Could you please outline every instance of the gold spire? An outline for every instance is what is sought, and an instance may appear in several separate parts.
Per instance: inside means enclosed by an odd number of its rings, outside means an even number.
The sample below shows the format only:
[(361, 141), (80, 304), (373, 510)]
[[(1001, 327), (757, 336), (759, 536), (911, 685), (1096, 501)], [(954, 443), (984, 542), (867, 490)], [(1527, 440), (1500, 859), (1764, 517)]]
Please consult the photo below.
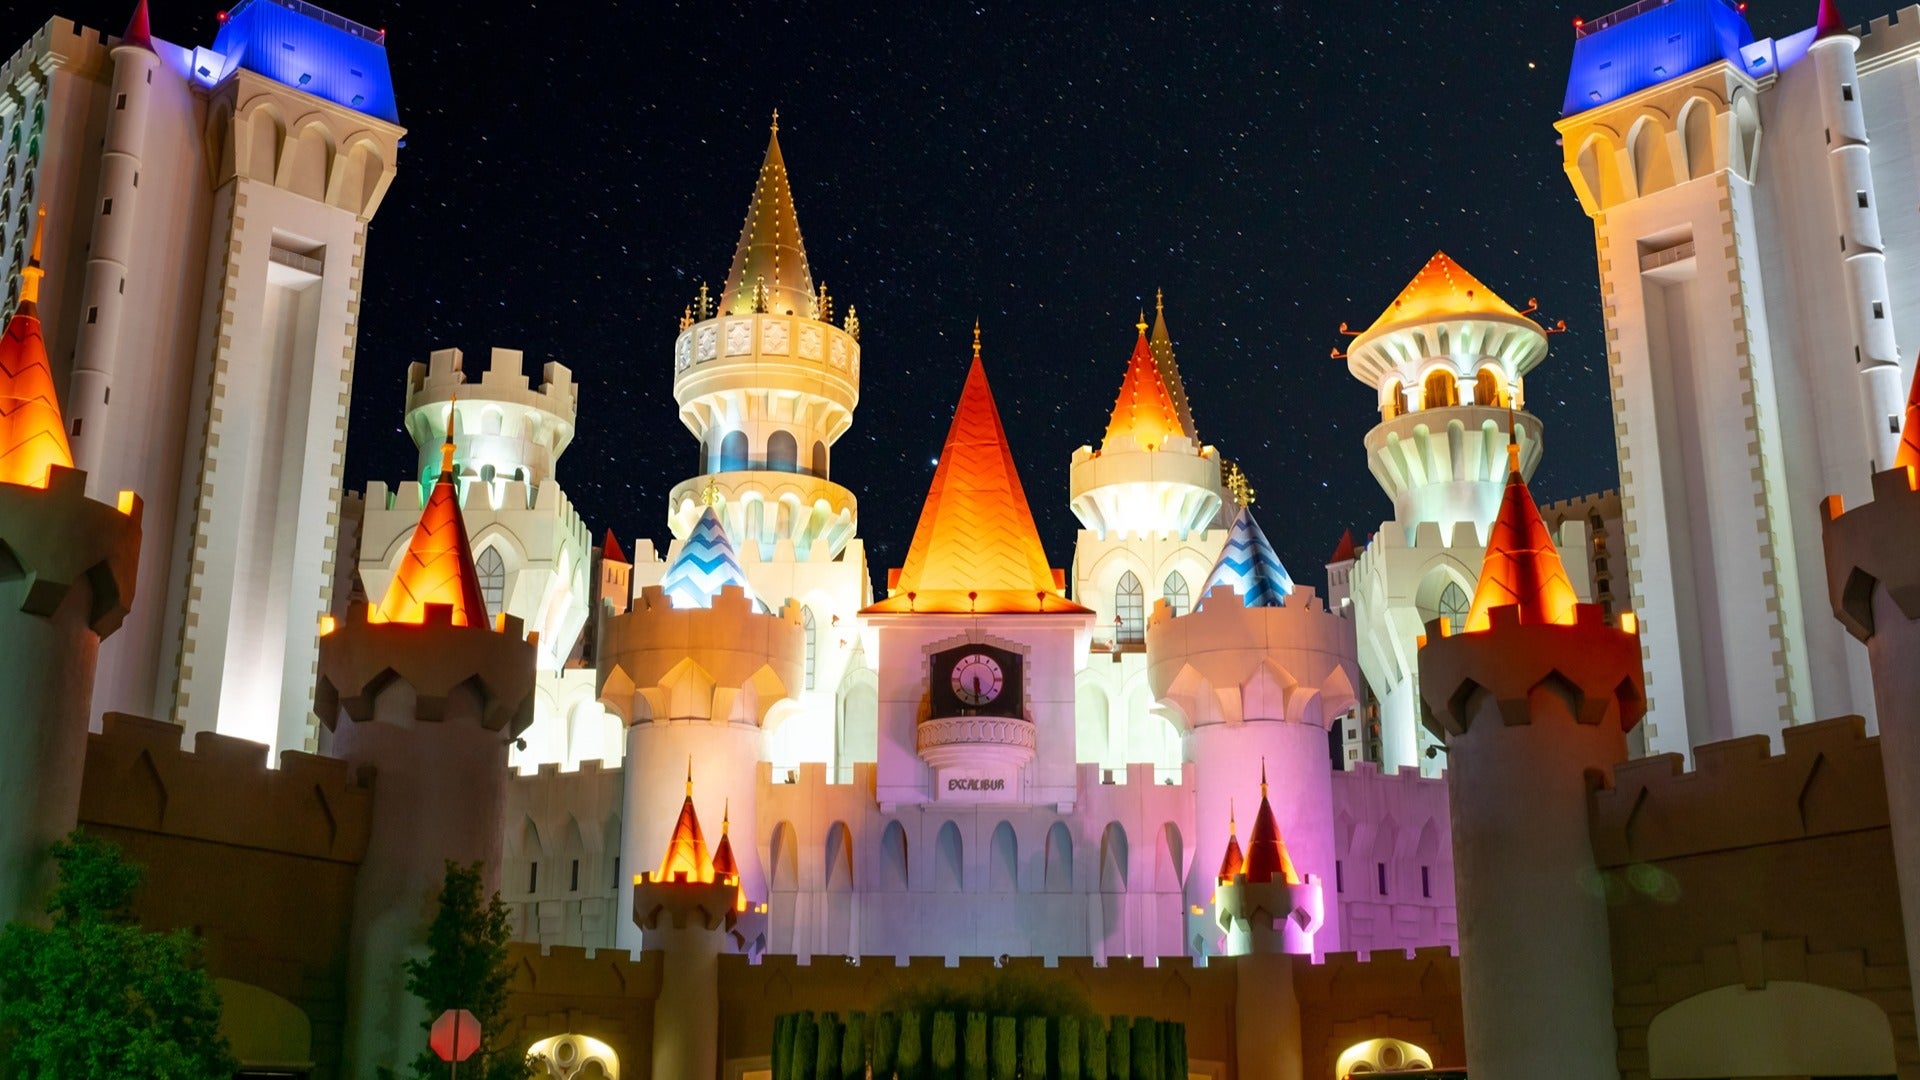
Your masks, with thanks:
[(1165, 319), (1163, 291), (1156, 289), (1156, 315), (1150, 342), (1150, 346), (1154, 361), (1174, 407), (1184, 434), (1199, 446), (1197, 429), (1175, 358), (1170, 336)]
[(730, 273), (720, 297), (720, 312), (742, 316), (760, 310), (775, 314), (807, 314), (815, 302), (813, 285), (779, 141), (776, 109), (767, 151), (744, 223)]
[(689, 754), (686, 776), (686, 797), (691, 798), (693, 791), (692, 756)]
[(981, 327), (979, 319), (977, 317), (973, 330), (973, 340), (972, 345), (973, 353), (973, 357), (976, 361), (980, 359), (981, 353)]
[(457, 395), (450, 397), (447, 419), (446, 435), (441, 448), (441, 466), (440, 473), (443, 478), (451, 478), (454, 468), (455, 442), (454, 438), (457, 421), (455, 406), (457, 402)]
[(1263, 801), (1267, 799), (1268, 795), (1268, 785), (1266, 765), (1264, 754), (1261, 759), (1261, 780), (1260, 784), (1261, 794)]
[(40, 263), (45, 210), (43, 206), (34, 236), (31, 261), (22, 269), (20, 301), (0, 332), (0, 483), (47, 488), (52, 467), (73, 468), (73, 460), (37, 309), (38, 283), (42, 274)]

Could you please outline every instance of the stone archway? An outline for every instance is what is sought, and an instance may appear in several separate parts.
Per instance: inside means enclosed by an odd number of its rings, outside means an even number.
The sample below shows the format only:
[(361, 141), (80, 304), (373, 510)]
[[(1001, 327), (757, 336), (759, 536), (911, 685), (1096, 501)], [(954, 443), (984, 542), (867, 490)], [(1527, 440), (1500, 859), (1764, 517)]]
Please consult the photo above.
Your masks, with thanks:
[(572, 1033), (567, 1033), (537, 1040), (528, 1049), (528, 1057), (534, 1064), (534, 1076), (542, 1080), (620, 1080), (619, 1056), (607, 1043), (593, 1037)]
[(1896, 1070), (1892, 1030), (1886, 1012), (1869, 1000), (1847, 992), (1795, 981), (1772, 981), (1757, 989), (1741, 985), (1725, 986), (1686, 998), (1656, 1015), (1647, 1032), (1649, 1075), (1656, 1080), (1798, 1076), (1821, 1077), (1894, 1077)]
[(1388, 1070), (1429, 1068), (1434, 1065), (1433, 1055), (1421, 1046), (1395, 1038), (1372, 1038), (1354, 1044), (1341, 1053), (1336, 1062), (1333, 1080), (1340, 1080)]

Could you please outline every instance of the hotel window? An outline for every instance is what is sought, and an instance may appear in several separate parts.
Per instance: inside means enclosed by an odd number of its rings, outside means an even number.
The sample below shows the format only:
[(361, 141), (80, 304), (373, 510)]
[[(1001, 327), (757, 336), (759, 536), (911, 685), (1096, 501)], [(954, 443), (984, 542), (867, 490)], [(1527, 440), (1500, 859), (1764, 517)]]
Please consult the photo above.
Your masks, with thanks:
[(1164, 595), (1171, 615), (1176, 617), (1188, 614), (1191, 608), (1190, 601), (1190, 591), (1185, 578), (1177, 570), (1167, 576), (1164, 583)]
[(1462, 633), (1469, 610), (1469, 598), (1458, 583), (1449, 582), (1439, 598), (1438, 615), (1446, 620), (1451, 634)]
[(1120, 580), (1116, 589), (1115, 607), (1116, 615), (1116, 633), (1118, 641), (1123, 644), (1138, 644), (1144, 642), (1144, 591), (1140, 579), (1131, 571), (1127, 571)]
[(506, 572), (503, 560), (497, 548), (487, 547), (475, 561), (475, 569), (479, 578), (480, 591), (487, 606), (489, 616), (496, 615), (502, 610)]

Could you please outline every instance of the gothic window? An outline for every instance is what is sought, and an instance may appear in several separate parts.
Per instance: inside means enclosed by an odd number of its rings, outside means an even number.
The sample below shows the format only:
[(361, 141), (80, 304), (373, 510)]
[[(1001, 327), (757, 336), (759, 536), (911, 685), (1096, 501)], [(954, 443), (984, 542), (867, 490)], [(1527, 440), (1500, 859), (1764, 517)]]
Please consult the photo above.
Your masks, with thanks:
[(1190, 592), (1187, 582), (1177, 570), (1167, 576), (1164, 583), (1164, 595), (1171, 616), (1178, 617), (1190, 612)]
[(1458, 388), (1456, 379), (1452, 372), (1443, 369), (1435, 371), (1428, 375), (1423, 384), (1424, 397), (1423, 408), (1451, 407), (1458, 405)]
[(478, 575), (480, 589), (490, 616), (499, 614), (502, 610), (506, 577), (504, 561), (497, 548), (487, 547), (475, 561), (475, 568)]
[(1141, 644), (1144, 640), (1144, 591), (1140, 579), (1131, 571), (1127, 571), (1119, 581), (1115, 594), (1116, 633), (1121, 644)]
[(1469, 608), (1469, 599), (1460, 585), (1454, 582), (1449, 582), (1440, 596), (1438, 607), (1439, 616), (1447, 620), (1450, 633), (1458, 634), (1463, 631)]
[(1511, 403), (1498, 374), (1492, 367), (1483, 367), (1475, 377), (1474, 404), (1505, 408)]
[(809, 690), (815, 689), (816, 683), (817, 653), (817, 629), (815, 615), (810, 607), (803, 607), (804, 655), (804, 689)]

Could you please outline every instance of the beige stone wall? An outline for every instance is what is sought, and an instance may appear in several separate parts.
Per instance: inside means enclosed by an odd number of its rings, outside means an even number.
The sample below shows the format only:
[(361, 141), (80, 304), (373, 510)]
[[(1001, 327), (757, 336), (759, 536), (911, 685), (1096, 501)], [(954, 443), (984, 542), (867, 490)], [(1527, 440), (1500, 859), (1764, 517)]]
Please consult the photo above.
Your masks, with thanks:
[(1682, 772), (1680, 756), (1671, 754), (1621, 764), (1611, 786), (1592, 797), (1592, 834), (1608, 897), (1622, 1080), (1649, 1078), (1648, 1029), (1660, 1013), (1685, 999), (1718, 987), (1743, 986), (1757, 990), (1774, 981), (1803, 982), (1855, 994), (1878, 1005), (1890, 1020), (1901, 1078), (1920, 1077), (1920, 1057), (1891, 844), (1878, 738), (1869, 738), (1859, 716), (1784, 729), (1784, 752), (1770, 755), (1768, 738), (1757, 736), (1699, 746), (1694, 772)]
[(311, 1020), (315, 1080), (336, 1076), (343, 1025), (348, 930), (355, 874), (366, 845), (372, 790), (356, 781), (345, 762), (294, 752), (283, 754), (279, 770), (268, 770), (266, 747), (203, 731), (190, 752), (181, 749), (178, 725), (108, 713), (101, 732), (89, 738), (79, 818), (83, 827), (118, 844), (147, 870), (135, 907), (142, 925), (158, 929), (191, 928), (204, 939), (207, 964), (213, 975), (254, 985), (288, 1000)]
[(1329, 954), (1319, 963), (1308, 963), (1304, 957), (1296, 957), (1295, 980), (1301, 1015), (1302, 1076), (1308, 1080), (1332, 1080), (1337, 1061), (1345, 1050), (1367, 1039), (1392, 1038), (1416, 1044), (1431, 1053), (1433, 1066), (1458, 1066), (1466, 1062), (1460, 997), (1459, 960), (1449, 948), (1437, 947), (1404, 952), (1380, 951), (1364, 957), (1354, 953)]
[(514, 1043), (526, 1047), (545, 1037), (570, 1033), (588, 1036), (606, 1043), (618, 1056), (620, 1080), (651, 1080), (654, 1005), (661, 985), (661, 953), (646, 953), (634, 961), (625, 950), (603, 949), (592, 953), (577, 947), (552, 947), (544, 951), (537, 945), (516, 943), (510, 952), (515, 971), (508, 992)]

